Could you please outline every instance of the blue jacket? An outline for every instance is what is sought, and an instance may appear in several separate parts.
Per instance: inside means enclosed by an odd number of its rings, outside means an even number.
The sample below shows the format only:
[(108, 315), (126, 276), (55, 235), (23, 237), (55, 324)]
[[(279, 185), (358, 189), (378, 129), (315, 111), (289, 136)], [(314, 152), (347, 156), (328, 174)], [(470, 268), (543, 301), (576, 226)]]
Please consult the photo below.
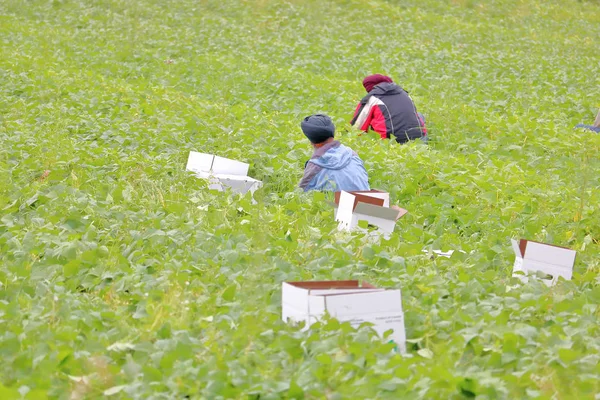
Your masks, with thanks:
[(353, 150), (343, 145), (337, 141), (332, 141), (314, 151), (313, 155), (310, 160), (306, 163), (304, 175), (298, 186), (306, 191), (312, 190), (325, 191), (363, 191), (370, 190), (368, 179), (368, 175), (360, 158)]
[(579, 124), (574, 127), (576, 128), (584, 128), (595, 132), (600, 133), (600, 127), (596, 127), (592, 125)]

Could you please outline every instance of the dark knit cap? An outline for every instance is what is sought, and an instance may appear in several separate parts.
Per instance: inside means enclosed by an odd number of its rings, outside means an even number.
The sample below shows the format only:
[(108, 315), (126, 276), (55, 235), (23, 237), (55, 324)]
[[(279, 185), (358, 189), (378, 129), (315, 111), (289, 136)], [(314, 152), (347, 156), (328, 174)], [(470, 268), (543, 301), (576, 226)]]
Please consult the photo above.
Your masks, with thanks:
[(317, 114), (304, 118), (301, 123), (301, 128), (306, 137), (314, 144), (322, 143), (328, 139), (334, 137), (335, 127), (331, 119), (326, 115), (320, 114)]

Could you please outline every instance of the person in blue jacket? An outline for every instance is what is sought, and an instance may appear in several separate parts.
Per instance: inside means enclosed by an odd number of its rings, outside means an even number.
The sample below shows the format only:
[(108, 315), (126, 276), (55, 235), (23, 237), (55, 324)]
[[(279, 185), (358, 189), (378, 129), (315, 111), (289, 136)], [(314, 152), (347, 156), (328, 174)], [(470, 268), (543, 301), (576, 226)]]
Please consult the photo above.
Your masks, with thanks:
[(310, 140), (314, 149), (311, 159), (306, 162), (305, 166), (304, 175), (299, 184), (304, 191), (316, 190), (321, 191), (366, 191), (370, 190), (367, 171), (364, 167), (363, 162), (355, 152), (334, 139), (335, 127), (332, 121), (328, 116), (321, 114), (316, 114), (302, 119), (301, 128), (306, 137)]

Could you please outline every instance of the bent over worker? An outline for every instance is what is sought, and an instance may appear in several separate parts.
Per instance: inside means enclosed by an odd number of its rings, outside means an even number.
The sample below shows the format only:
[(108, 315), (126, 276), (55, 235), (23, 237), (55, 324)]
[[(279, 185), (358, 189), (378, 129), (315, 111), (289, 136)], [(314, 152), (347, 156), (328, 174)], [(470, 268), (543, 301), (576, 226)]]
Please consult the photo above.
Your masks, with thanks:
[(311, 159), (306, 162), (304, 174), (298, 186), (305, 191), (315, 190), (324, 191), (370, 191), (367, 172), (360, 157), (351, 149), (334, 140), (335, 127), (332, 121), (328, 116), (321, 114), (316, 114), (303, 119), (301, 123), (301, 129), (312, 145), (314, 149)]
[(383, 140), (393, 138), (401, 144), (417, 138), (427, 142), (427, 132), (423, 115), (418, 112), (408, 92), (393, 82), (390, 77), (379, 74), (375, 74), (366, 77), (363, 81), (363, 85), (368, 94), (361, 100), (356, 109), (351, 124), (366, 132), (371, 129), (379, 134)]

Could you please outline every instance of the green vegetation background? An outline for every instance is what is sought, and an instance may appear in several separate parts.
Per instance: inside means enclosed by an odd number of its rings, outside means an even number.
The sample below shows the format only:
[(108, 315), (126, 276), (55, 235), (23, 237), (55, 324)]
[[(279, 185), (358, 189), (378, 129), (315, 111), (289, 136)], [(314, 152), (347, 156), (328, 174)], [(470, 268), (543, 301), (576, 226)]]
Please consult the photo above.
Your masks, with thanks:
[[(44, 399), (125, 398), (391, 398), (524, 398), (559, 399), (592, 398), (600, 391), (599, 289), (600, 193), (600, 135), (571, 128), (579, 122), (591, 122), (599, 105), (600, 4), (596, 1), (472, 0), (439, 1), (333, 0), (286, 1), (184, 0), (2, 0), (0, 8), (0, 398)], [(373, 243), (360, 236), (338, 233), (326, 195), (294, 191), (310, 149), (298, 126), (301, 117), (321, 111), (334, 117), (340, 140), (360, 153), (369, 171), (373, 187), (389, 191), (396, 203), (410, 210), (390, 240)], [(362, 278), (380, 286), (402, 288), (410, 352), (402, 358), (364, 327), (356, 331), (332, 321), (305, 333), (280, 321), (280, 285), (283, 280)], [(350, 115), (364, 91), (360, 82), (369, 73), (386, 73), (407, 89), (429, 121), (432, 143), (401, 146), (348, 130)], [(509, 239), (522, 237), (567, 246), (578, 251), (574, 278), (549, 289), (538, 282), (507, 292), (513, 260)], [(207, 191), (205, 184), (183, 171), (189, 149), (210, 152), (252, 163), (250, 175), (265, 181), (254, 206), (249, 198)], [(466, 250), (450, 259), (432, 258), (421, 249)]]

